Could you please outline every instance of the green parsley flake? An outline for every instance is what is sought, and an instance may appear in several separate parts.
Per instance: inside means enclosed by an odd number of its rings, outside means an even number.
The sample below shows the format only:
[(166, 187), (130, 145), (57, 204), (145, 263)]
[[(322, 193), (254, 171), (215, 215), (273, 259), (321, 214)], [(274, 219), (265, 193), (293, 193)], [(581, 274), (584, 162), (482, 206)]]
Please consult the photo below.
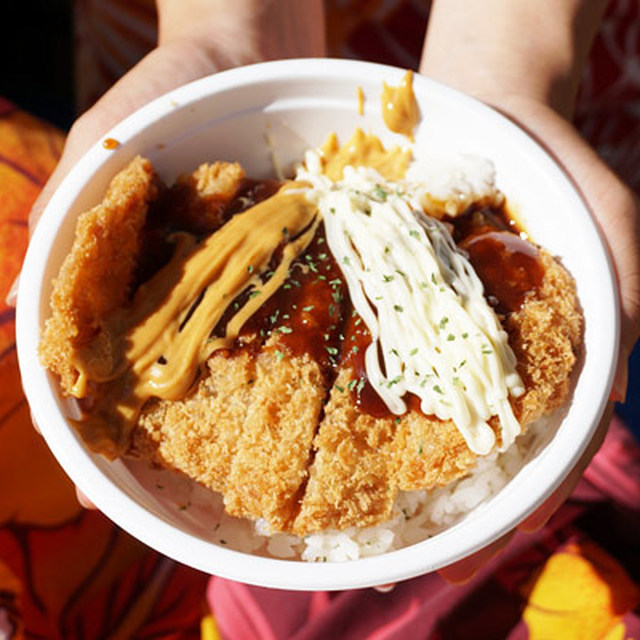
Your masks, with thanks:
[(382, 201), (386, 201), (388, 194), (388, 192), (382, 188), (379, 184), (376, 184), (373, 194)]
[(402, 376), (400, 375), (398, 375), (388, 382), (387, 385), (390, 389), (393, 385), (400, 383), (402, 380)]

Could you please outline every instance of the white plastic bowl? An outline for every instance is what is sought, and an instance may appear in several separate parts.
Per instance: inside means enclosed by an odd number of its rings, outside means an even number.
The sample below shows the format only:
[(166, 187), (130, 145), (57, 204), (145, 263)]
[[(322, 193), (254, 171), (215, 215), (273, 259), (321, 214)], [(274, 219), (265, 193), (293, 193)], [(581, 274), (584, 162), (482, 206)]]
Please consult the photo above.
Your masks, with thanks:
[[(106, 150), (99, 140), (70, 172), (50, 201), (31, 242), (22, 273), (17, 314), (18, 355), (27, 398), (48, 445), (73, 482), (114, 522), (148, 545), (173, 558), (204, 571), (251, 584), (290, 589), (347, 589), (398, 581), (434, 570), (479, 550), (513, 528), (552, 493), (580, 457), (605, 409), (617, 357), (618, 333), (617, 296), (612, 267), (594, 221), (570, 180), (540, 146), (510, 121), (475, 100), (417, 75), (413, 84), (423, 117), (414, 143), (414, 155), (437, 151), (473, 153), (490, 158), (496, 166), (498, 184), (533, 239), (559, 257), (577, 280), (578, 293), (586, 321), (585, 354), (568, 409), (558, 416), (552, 436), (499, 494), (447, 530), (423, 542), (379, 556), (345, 563), (311, 563), (273, 559), (234, 551), (217, 543), (193, 512), (174, 508), (144, 476), (143, 466), (120, 461), (110, 462), (89, 452), (65, 418), (55, 379), (39, 365), (37, 347), (43, 322), (48, 315), (51, 283), (70, 247), (78, 214), (99, 202), (111, 177), (137, 153), (150, 158), (166, 182), (206, 161), (216, 159), (239, 160), (251, 176), (264, 177), (273, 174), (272, 151), (286, 169), (301, 158), (304, 150), (317, 145), (333, 130), (344, 140), (359, 126), (380, 136), (387, 143), (407, 144), (405, 139), (389, 132), (382, 122), (380, 99), (382, 83), (399, 84), (404, 70), (366, 63), (331, 60), (293, 60), (251, 66), (214, 75), (184, 86), (148, 104), (105, 135), (121, 142), (115, 150)], [(364, 116), (358, 114), (358, 86), (365, 92)]]

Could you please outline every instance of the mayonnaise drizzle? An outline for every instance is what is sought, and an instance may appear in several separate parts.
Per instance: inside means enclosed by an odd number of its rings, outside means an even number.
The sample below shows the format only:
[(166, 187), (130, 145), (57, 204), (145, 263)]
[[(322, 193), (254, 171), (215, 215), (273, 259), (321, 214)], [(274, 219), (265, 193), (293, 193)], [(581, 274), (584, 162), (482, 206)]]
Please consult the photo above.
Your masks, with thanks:
[(316, 152), (309, 152), (297, 177), (314, 185), (308, 196), (317, 206), (323, 216), (328, 245), (344, 274), (353, 304), (371, 333), (372, 341), (365, 354), (367, 377), (390, 410), (398, 416), (408, 410), (403, 398), (408, 392), (419, 396), (423, 413), (454, 422), (472, 451), (487, 454), (495, 446), (495, 434), (487, 422), (493, 415), (498, 417), (501, 430), (501, 449), (508, 447), (521, 430), (508, 399), (522, 394), (524, 390), (507, 337), (495, 314), (484, 298), (482, 284), (465, 255), (455, 245), (445, 225), (423, 213), (419, 200), (420, 189), (407, 182), (387, 182), (373, 169), (345, 167), (342, 181), (334, 182), (322, 173), (321, 160)]

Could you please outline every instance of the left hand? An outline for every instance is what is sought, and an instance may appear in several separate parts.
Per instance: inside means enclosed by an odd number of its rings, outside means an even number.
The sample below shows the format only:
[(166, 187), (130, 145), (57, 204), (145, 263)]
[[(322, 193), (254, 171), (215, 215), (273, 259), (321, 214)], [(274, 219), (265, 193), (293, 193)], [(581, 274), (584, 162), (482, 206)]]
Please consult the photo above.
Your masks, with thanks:
[[(618, 281), (621, 322), (621, 342), (617, 368), (610, 397), (611, 401), (623, 401), (626, 394), (629, 356), (640, 332), (640, 219), (638, 202), (634, 194), (601, 159), (570, 123), (583, 68), (606, 6), (606, 0), (540, 0), (534, 4), (526, 0), (484, 0), (481, 4), (468, 0), (434, 0), (421, 67), (422, 73), (470, 94), (500, 111), (523, 128), (543, 146), (573, 180), (591, 211), (608, 246)], [(605, 438), (613, 409), (610, 403), (593, 437), (577, 464), (557, 490), (517, 528), (529, 533), (542, 527), (569, 496)], [(441, 575), (450, 581), (459, 582), (470, 578), (506, 545), (516, 531), (512, 531), (482, 550), (440, 571)]]

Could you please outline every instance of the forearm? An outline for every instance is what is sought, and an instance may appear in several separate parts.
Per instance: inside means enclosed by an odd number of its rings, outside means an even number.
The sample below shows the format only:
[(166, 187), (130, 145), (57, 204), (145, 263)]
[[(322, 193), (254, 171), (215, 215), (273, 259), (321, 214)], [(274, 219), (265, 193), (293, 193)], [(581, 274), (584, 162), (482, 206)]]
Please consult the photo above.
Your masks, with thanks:
[(324, 54), (324, 24), (321, 0), (174, 0), (157, 0), (159, 27), (159, 46), (154, 49), (102, 96), (98, 102), (75, 123), (68, 141), (69, 153), (65, 154), (65, 159), (76, 159), (98, 137), (127, 115), (153, 99), (181, 85), (204, 76), (235, 67), (265, 60), (292, 57), (318, 56)]
[(157, 0), (159, 24), (159, 44), (163, 45), (180, 40), (194, 42), (210, 55), (218, 66), (237, 66), (259, 61), (295, 57), (323, 56), (325, 51), (323, 0), (231, 0)]
[(535, 100), (549, 105), (564, 116), (572, 115), (582, 70), (607, 4), (607, 0), (449, 0), (434, 0), (421, 65), (421, 73), (477, 96), (489, 102), (495, 97), (510, 95)]

